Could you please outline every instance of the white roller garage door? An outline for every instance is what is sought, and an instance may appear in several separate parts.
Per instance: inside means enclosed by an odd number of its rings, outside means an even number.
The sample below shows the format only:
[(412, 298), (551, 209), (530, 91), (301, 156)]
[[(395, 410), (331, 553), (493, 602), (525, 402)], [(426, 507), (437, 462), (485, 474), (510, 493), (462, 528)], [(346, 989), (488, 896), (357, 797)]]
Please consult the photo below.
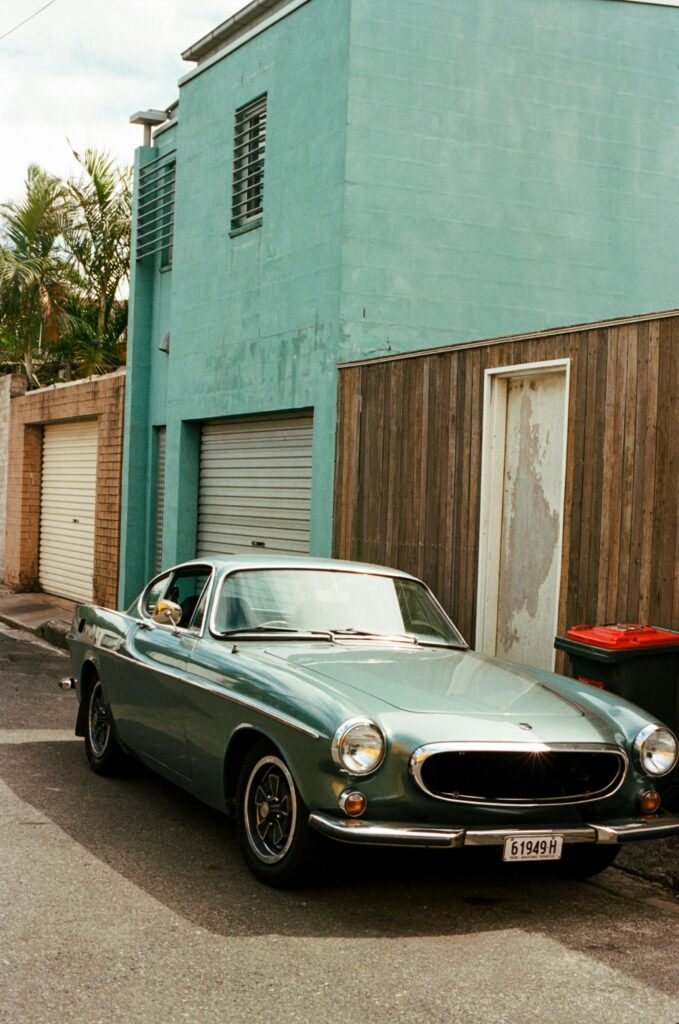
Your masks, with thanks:
[(81, 601), (92, 601), (93, 591), (97, 443), (97, 420), (88, 420), (45, 426), (43, 436), (42, 482), (40, 528), (39, 580), (41, 588), (46, 592)]
[(197, 555), (249, 553), (263, 550), (270, 553), (305, 554), (309, 549), (312, 448), (312, 418), (308, 415), (207, 423), (202, 429)]

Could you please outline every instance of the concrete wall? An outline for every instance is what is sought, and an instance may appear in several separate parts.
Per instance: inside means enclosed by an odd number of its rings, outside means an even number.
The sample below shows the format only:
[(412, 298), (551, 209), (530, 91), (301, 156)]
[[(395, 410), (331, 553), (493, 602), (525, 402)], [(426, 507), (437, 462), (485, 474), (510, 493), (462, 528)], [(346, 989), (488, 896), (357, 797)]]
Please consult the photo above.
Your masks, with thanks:
[(27, 380), (23, 375), (15, 374), (8, 374), (0, 378), (0, 579), (4, 579), (5, 565), (5, 543), (8, 465), (9, 455), (10, 403), (13, 398), (24, 394), (27, 386)]
[(117, 593), (120, 512), (120, 474), (121, 470), (125, 373), (119, 371), (105, 376), (43, 388), (13, 399), (10, 408), (9, 463), (7, 486), (6, 553), (4, 582), (16, 590), (38, 590), (42, 447), (43, 428), (47, 424), (92, 417), (98, 418), (97, 473), (95, 517), (94, 584), (94, 601), (102, 605), (115, 606)]
[(351, 47), (342, 307), (344, 360), (676, 308), (678, 303), (679, 169), (679, 11), (673, 8), (593, 0), (352, 0)]

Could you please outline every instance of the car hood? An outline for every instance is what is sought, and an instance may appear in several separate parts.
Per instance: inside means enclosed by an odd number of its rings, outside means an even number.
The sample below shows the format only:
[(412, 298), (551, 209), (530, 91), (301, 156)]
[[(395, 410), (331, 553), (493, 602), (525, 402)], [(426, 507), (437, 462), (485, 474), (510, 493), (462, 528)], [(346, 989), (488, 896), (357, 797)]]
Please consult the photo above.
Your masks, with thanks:
[(310, 647), (280, 645), (267, 651), (267, 656), (285, 661), (290, 668), (298, 668), (322, 678), (342, 689), (349, 688), (362, 692), (400, 710), (426, 714), (451, 714), (519, 718), (523, 716), (540, 717), (582, 717), (582, 708), (548, 686), (549, 674), (536, 672), (523, 666), (515, 666), (468, 651), (414, 647), (381, 646), (372, 641), (328, 646), (315, 645)]

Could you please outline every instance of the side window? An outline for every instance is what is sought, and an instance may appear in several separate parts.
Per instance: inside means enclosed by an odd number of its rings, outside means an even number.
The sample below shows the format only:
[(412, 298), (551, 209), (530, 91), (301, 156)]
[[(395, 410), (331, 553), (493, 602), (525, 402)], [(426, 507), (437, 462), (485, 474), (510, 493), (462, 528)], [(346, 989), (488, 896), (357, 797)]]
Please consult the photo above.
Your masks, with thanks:
[(170, 600), (180, 605), (182, 609), (182, 617), (179, 623), (179, 628), (187, 628), (193, 617), (202, 594), (209, 578), (209, 573), (204, 571), (189, 570), (175, 573), (165, 596)]
[(148, 617), (152, 617), (157, 602), (165, 593), (171, 575), (167, 573), (156, 581), (153, 585), (144, 595), (142, 603), (143, 614)]
[(151, 619), (158, 600), (164, 598), (182, 606), (182, 617), (178, 625), (182, 628), (188, 628), (190, 623), (192, 628), (200, 629), (205, 612), (207, 597), (207, 585), (211, 573), (207, 570), (188, 569), (164, 574), (145, 592), (142, 603), (143, 614)]

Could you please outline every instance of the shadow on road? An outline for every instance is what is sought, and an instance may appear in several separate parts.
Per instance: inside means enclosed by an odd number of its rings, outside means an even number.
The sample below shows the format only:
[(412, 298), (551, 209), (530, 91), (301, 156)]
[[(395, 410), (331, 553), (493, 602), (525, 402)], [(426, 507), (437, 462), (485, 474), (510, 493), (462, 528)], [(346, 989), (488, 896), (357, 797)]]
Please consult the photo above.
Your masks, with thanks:
[[(538, 866), (501, 865), (497, 851), (404, 851), (373, 848), (362, 850), (331, 844), (319, 880), (308, 889), (292, 892), (273, 891), (255, 881), (242, 863), (231, 822), (139, 765), (122, 779), (103, 779), (92, 774), (86, 765), (82, 744), (73, 742), (9, 744), (0, 748), (0, 776), (21, 799), (41, 812), (86, 850), (167, 907), (199, 926), (224, 936), (248, 936), (273, 933), (298, 936), (387, 937), (461, 934), (489, 930), (518, 928), (540, 931), (580, 949), (575, 936), (588, 913), (593, 937), (604, 925), (609, 935), (602, 947), (608, 963), (616, 950), (615, 927), (627, 916), (625, 930), (629, 933), (629, 907), (621, 897), (598, 886), (560, 879)], [(633, 910), (648, 927), (658, 912), (639, 904)], [(621, 961), (629, 972), (628, 941), (620, 944)], [(587, 951), (596, 956), (597, 948), (594, 939)]]

